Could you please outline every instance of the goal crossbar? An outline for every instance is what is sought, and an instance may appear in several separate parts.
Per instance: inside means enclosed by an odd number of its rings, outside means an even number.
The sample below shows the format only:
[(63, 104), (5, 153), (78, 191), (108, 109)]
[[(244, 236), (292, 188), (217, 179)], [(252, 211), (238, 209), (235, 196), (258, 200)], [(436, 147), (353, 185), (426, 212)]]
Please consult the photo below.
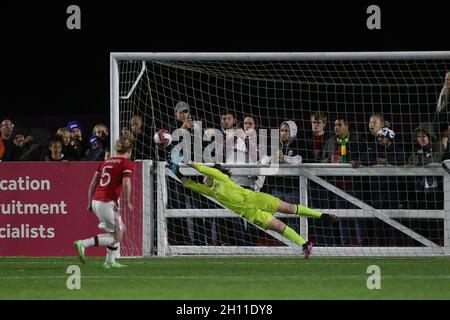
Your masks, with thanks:
[(193, 60), (191, 61), (199, 60), (204, 61), (219, 60), (223, 61), (232, 60), (256, 60), (261, 61), (282, 60), (286, 61), (293, 60), (360, 60), (373, 59), (382, 60), (433, 59), (450, 59), (450, 51), (393, 51), (391, 52), (149, 52), (145, 53), (135, 52), (131, 53), (117, 52), (111, 53), (111, 58), (119, 60), (142, 60), (146, 61), (155, 60)]

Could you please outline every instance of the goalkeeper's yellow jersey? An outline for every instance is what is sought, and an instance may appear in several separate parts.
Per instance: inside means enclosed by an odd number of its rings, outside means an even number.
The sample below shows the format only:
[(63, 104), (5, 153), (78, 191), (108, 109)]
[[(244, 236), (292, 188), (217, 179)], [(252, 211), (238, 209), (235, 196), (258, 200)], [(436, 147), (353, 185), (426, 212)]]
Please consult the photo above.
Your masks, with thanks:
[(212, 187), (208, 187), (201, 183), (197, 183), (189, 179), (183, 183), (184, 186), (192, 190), (211, 197), (215, 199), (225, 207), (233, 211), (241, 216), (251, 214), (257, 211), (261, 205), (257, 202), (264, 199), (258, 199), (259, 193), (243, 188), (235, 183), (225, 174), (215, 168), (211, 168), (201, 164), (194, 164), (195, 169), (199, 172), (211, 178), (214, 182)]

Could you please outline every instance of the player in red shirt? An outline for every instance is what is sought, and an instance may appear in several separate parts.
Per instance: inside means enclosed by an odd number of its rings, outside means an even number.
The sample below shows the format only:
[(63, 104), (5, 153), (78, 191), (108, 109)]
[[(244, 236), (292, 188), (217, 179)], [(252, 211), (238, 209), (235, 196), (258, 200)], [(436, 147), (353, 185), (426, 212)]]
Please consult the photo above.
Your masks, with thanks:
[(77, 240), (73, 243), (78, 252), (78, 257), (85, 264), (85, 249), (94, 246), (107, 246), (106, 261), (103, 266), (108, 269), (115, 268), (121, 268), (126, 266), (115, 261), (116, 254), (125, 228), (121, 219), (119, 210), (118, 199), (122, 193), (121, 201), (124, 201), (124, 205), (128, 212), (132, 210), (132, 206), (130, 201), (131, 185), (131, 177), (133, 170), (133, 162), (129, 160), (132, 152), (132, 140), (122, 137), (115, 143), (115, 149), (118, 155), (107, 159), (99, 165), (96, 171), (89, 187), (88, 198), (88, 205), (87, 209), (95, 214), (100, 221), (99, 228), (107, 231), (108, 233), (102, 234), (83, 240)]

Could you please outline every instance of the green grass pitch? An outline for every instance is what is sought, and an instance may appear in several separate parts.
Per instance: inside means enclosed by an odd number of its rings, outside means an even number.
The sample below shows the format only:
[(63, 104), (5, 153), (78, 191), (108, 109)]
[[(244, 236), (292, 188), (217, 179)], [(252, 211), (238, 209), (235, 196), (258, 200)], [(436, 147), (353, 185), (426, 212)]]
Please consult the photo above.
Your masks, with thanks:
[[(137, 259), (119, 259), (128, 265), (127, 269), (106, 270), (102, 268), (103, 258), (88, 258), (87, 264), (81, 265), (75, 257), (30, 258), (22, 257), (0, 257), (0, 299), (156, 299), (179, 300), (191, 299), (214, 300), (268, 299), (272, 300), (325, 299), (450, 299), (450, 260), (446, 258), (389, 259), (381, 258), (312, 258), (308, 260), (298, 257), (183, 257)], [(70, 274), (66, 273), (68, 266), (73, 264), (81, 266), (81, 290), (68, 290), (65, 283)], [(369, 290), (366, 285), (369, 276), (366, 272), (369, 265), (379, 265), (381, 272), (381, 290)]]

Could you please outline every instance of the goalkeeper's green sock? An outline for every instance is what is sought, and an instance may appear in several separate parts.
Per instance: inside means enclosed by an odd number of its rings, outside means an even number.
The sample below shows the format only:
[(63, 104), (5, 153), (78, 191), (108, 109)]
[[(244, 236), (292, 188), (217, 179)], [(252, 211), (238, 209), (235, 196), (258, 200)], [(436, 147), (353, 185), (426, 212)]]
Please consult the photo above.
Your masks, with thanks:
[(296, 214), (299, 215), (316, 218), (320, 218), (322, 214), (322, 212), (306, 207), (302, 205), (296, 205), (297, 209), (296, 210)]
[(286, 226), (283, 232), (283, 236), (293, 242), (299, 245), (302, 245), (306, 243), (305, 239), (302, 238), (298, 233), (288, 226)]

